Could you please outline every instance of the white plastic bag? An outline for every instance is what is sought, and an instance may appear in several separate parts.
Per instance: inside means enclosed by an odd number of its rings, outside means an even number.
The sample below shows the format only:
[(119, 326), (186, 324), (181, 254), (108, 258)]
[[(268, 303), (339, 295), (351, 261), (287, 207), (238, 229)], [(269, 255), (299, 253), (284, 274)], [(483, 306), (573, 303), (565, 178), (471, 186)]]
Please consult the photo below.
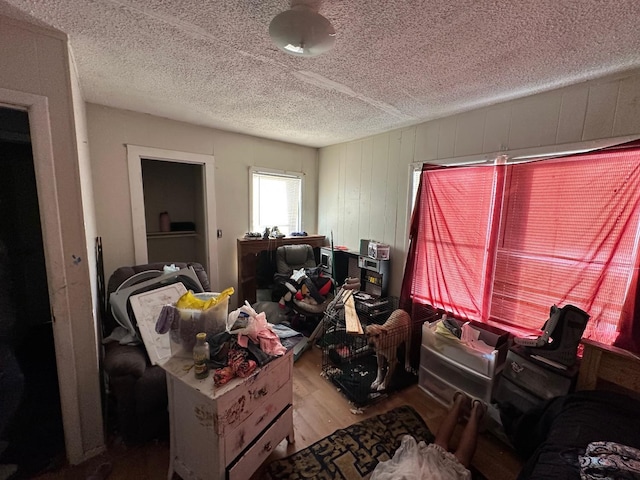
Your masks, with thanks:
[(260, 346), (261, 350), (270, 355), (279, 356), (286, 353), (286, 348), (281, 344), (280, 340), (269, 323), (264, 312), (258, 313), (245, 300), (245, 305), (230, 313), (228, 317), (227, 329), (231, 325), (233, 325), (241, 313), (248, 315), (248, 321), (246, 327), (231, 331), (231, 333), (237, 333), (238, 339), (238, 343), (241, 347), (246, 348), (248, 344), (249, 339)]
[(428, 445), (423, 441), (417, 442), (411, 435), (404, 435), (400, 446), (396, 451), (392, 459), (378, 463), (369, 480), (456, 480), (471, 479), (470, 471), (456, 460), (455, 456), (432, 444)]

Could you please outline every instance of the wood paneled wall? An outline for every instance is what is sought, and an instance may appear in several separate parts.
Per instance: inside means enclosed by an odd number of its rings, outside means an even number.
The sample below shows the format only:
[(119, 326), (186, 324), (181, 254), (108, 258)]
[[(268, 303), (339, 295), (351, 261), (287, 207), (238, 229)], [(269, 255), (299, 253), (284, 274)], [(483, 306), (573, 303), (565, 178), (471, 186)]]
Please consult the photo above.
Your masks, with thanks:
[(515, 154), (524, 150), (541, 151), (553, 146), (572, 145), (588, 141), (640, 134), (640, 71), (636, 70), (615, 76), (549, 91), (366, 138), (320, 149), (318, 233), (330, 236), (333, 231), (334, 244), (358, 250), (360, 238), (368, 238), (391, 244), (391, 295), (399, 294), (408, 243), (410, 165), (415, 162), (460, 163), (475, 158), (493, 159), (498, 153)]

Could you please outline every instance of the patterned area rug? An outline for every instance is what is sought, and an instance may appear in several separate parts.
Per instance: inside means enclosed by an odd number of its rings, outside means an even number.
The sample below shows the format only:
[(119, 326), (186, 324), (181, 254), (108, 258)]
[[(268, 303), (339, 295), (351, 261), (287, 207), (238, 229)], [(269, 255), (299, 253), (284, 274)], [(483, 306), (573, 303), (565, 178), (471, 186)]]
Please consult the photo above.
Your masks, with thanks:
[(270, 463), (266, 469), (265, 478), (271, 480), (296, 480), (300, 479), (339, 480), (355, 480), (368, 479), (378, 463), (391, 458), (399, 446), (402, 438), (406, 434), (412, 435), (418, 441), (423, 440), (428, 443), (433, 441), (434, 437), (418, 413), (411, 406), (402, 406), (337, 431), (306, 448), (290, 456)]

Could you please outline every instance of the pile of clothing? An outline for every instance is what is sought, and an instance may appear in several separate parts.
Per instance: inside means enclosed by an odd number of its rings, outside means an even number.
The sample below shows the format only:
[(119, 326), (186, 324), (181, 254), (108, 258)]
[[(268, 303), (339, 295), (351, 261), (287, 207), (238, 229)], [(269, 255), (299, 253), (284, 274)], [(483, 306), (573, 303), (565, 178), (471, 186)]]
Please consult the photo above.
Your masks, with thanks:
[(283, 355), (288, 350), (282, 344), (272, 325), (268, 323), (264, 312), (258, 313), (247, 303), (247, 304), (229, 314), (229, 324), (233, 325), (232, 330), (211, 336), (207, 338), (210, 348), (210, 366), (214, 371), (214, 382), (216, 386), (222, 385), (237, 376), (243, 378), (249, 376), (258, 366), (262, 366), (275, 357)]
[[(225, 384), (235, 377), (245, 378), (252, 374), (256, 368), (264, 365), (273, 359), (286, 353), (287, 345), (291, 343), (292, 339), (301, 337), (300, 333), (283, 325), (273, 325), (268, 323), (265, 312), (258, 313), (247, 303), (228, 315), (227, 325), (231, 327), (219, 332), (206, 333), (210, 351), (209, 367), (213, 372), (215, 386), (220, 386)], [(173, 324), (180, 321), (180, 313), (174, 305), (165, 305), (156, 323), (156, 331), (161, 334), (169, 332)]]
[(273, 300), (278, 302), (282, 308), (289, 306), (294, 299), (311, 305), (319, 305), (325, 302), (333, 286), (332, 279), (324, 273), (320, 267), (313, 268), (302, 268), (293, 271), (291, 275), (275, 274), (275, 284), (272, 290), (272, 296)]

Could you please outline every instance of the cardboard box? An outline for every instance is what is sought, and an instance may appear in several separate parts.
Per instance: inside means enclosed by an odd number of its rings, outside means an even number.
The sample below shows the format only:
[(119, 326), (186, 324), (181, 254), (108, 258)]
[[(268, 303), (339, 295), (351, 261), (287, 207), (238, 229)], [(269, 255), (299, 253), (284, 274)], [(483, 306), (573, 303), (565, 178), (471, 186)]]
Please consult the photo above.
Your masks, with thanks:
[(479, 331), (480, 331), (479, 340), (483, 341), (489, 345), (499, 349), (506, 344), (510, 337), (510, 332), (497, 327), (473, 320), (469, 322), (472, 327)]

